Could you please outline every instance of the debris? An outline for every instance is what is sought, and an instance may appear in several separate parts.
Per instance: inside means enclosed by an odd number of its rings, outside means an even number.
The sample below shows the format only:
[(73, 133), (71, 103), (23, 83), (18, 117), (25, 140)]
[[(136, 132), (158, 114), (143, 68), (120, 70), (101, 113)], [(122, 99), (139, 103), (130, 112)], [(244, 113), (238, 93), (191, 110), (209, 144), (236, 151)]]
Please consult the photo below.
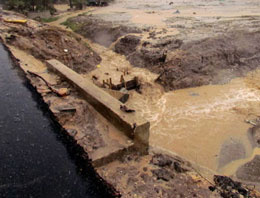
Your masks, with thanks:
[(180, 163), (176, 161), (173, 163), (174, 170), (178, 173), (183, 173), (188, 171), (188, 169), (182, 167)]
[(67, 129), (67, 131), (69, 134), (70, 135), (74, 137), (77, 133), (77, 130), (75, 129)]
[(132, 128), (133, 130), (134, 132), (135, 130), (137, 125), (135, 124), (137, 123), (134, 123)]
[(127, 102), (129, 98), (129, 94), (125, 94), (118, 100), (122, 102), (122, 103), (126, 103)]
[(209, 186), (209, 190), (213, 192), (216, 190), (216, 187), (213, 186)]
[(258, 125), (257, 124), (251, 120), (245, 120), (245, 122), (250, 124), (254, 126)]
[(5, 40), (6, 38), (9, 42), (10, 41), (16, 38), (16, 36), (12, 34), (8, 34), (5, 36)]
[(76, 108), (72, 106), (59, 106), (55, 108), (57, 109), (57, 110), (61, 112), (68, 112), (75, 113), (76, 112)]
[(50, 86), (50, 85), (44, 78), (37, 74), (28, 70), (26, 71), (32, 76), (37, 77), (44, 81), (44, 82), (49, 89), (54, 93), (61, 97), (64, 95), (60, 95), (60, 93), (55, 89)]
[(137, 77), (134, 77), (134, 79), (127, 81), (125, 81), (123, 77), (122, 75), (120, 81), (121, 83), (117, 85), (113, 85), (112, 88), (114, 90), (122, 90), (120, 89), (125, 88), (127, 90), (131, 90), (133, 89), (138, 90), (140, 89), (140, 85)]
[(120, 105), (120, 110), (127, 113), (132, 113), (136, 111), (132, 109), (128, 109), (125, 105)]
[(240, 195), (246, 197), (250, 197), (250, 190), (243, 187), (241, 183), (239, 182), (234, 181), (230, 178), (226, 176), (216, 175), (214, 175), (214, 178), (215, 186), (211, 186), (208, 188), (212, 191), (217, 188), (220, 194), (223, 198), (236, 197), (240, 197)]
[(12, 23), (16, 23), (25, 24), (27, 23), (27, 20), (19, 19), (4, 19), (4, 22)]
[(92, 77), (93, 80), (98, 80), (98, 77), (94, 75)]
[(69, 91), (68, 88), (61, 88), (56, 91), (58, 92), (60, 96), (65, 96), (69, 95)]
[(166, 169), (160, 168), (162, 169), (158, 169), (152, 170), (153, 175), (158, 179), (156, 180), (161, 180), (168, 181), (174, 178), (174, 174)]
[(97, 64), (97, 68), (101, 68), (101, 67), (100, 63), (98, 66)]
[(128, 92), (124, 87), (119, 90), (121, 93), (127, 94)]
[(176, 14), (180, 14), (180, 12), (181, 11), (177, 10), (173, 13)]
[(150, 162), (152, 164), (158, 166), (162, 168), (169, 168), (171, 170), (176, 172), (177, 173), (184, 173), (190, 170), (190, 169), (183, 161), (176, 159), (178, 158), (173, 158), (166, 155), (159, 154), (155, 154)]

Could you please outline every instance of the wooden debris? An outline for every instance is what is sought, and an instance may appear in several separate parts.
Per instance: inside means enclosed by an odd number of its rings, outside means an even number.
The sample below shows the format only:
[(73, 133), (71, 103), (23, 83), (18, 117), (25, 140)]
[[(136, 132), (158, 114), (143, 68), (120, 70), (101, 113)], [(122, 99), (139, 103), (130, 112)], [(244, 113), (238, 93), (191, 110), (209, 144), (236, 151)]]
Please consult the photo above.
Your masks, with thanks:
[(122, 103), (126, 103), (127, 102), (129, 98), (129, 94), (125, 94), (118, 100), (122, 102)]
[(138, 78), (136, 77), (134, 77), (134, 79), (127, 81), (125, 81), (123, 77), (122, 75), (120, 81), (121, 83), (117, 85), (113, 85), (112, 88), (114, 90), (119, 90), (123, 88), (125, 88), (127, 90), (131, 90), (133, 89), (138, 90), (140, 89), (140, 85), (138, 81)]
[(120, 105), (120, 110), (127, 113), (132, 113), (136, 111), (132, 109), (128, 109), (125, 105)]
[(41, 76), (35, 73), (28, 70), (26, 71), (32, 76), (40, 78), (52, 92), (56, 94), (61, 97), (65, 96), (64, 95), (59, 93), (60, 92), (50, 86), (50, 84)]
[(93, 80), (98, 80), (98, 77), (94, 75), (92, 77)]
[(72, 106), (59, 106), (61, 107), (56, 107), (56, 109), (60, 112), (68, 112), (75, 113), (76, 112), (76, 108)]
[(142, 93), (140, 91), (140, 84), (138, 80), (138, 77), (135, 77), (131, 80), (127, 81), (125, 80), (123, 75), (121, 75), (120, 78), (120, 84), (115, 85), (115, 83), (114, 85), (111, 78), (104, 80), (103, 81), (102, 87), (104, 88), (108, 88), (114, 90), (120, 91), (123, 87), (124, 88), (127, 90), (131, 90), (135, 89), (138, 93)]

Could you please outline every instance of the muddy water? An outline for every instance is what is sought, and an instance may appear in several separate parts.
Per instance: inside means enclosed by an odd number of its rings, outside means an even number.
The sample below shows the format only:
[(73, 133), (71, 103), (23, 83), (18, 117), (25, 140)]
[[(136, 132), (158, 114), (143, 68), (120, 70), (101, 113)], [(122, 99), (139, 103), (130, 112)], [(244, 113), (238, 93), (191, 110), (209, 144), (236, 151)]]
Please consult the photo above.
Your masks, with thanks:
[(103, 183), (99, 181), (93, 169), (88, 162), (82, 158), (83, 150), (76, 146), (72, 139), (65, 135), (60, 129), (50, 118), (49, 114), (37, 95), (28, 84), (21, 73), (12, 66), (12, 62), (8, 56), (2, 45), (0, 45), (0, 88), (1, 92), (0, 99), (0, 191), (0, 197), (51, 197), (111, 197)]
[(125, 57), (114, 53), (114, 52), (96, 44), (91, 45), (101, 55), (102, 60), (100, 67), (88, 74), (89, 78), (93, 75), (97, 76), (100, 80), (105, 79), (112, 78), (113, 83), (119, 83), (120, 77), (125, 69), (130, 72), (125, 78), (130, 79), (135, 76), (139, 77), (143, 84), (143, 94), (139, 94), (135, 92), (131, 92), (131, 97), (127, 104), (131, 107), (136, 110), (137, 117), (143, 117), (151, 122), (151, 132), (150, 143), (154, 148), (181, 156), (194, 163), (207, 169), (211, 172), (216, 172), (231, 175), (242, 165), (249, 161), (258, 153), (257, 149), (254, 150), (248, 136), (248, 129), (253, 126), (245, 121), (252, 120), (260, 116), (260, 87), (258, 81), (260, 77), (260, 71), (254, 71), (244, 78), (236, 78), (227, 84), (219, 85), (211, 85), (174, 91), (165, 93), (161, 87), (153, 82), (158, 76), (145, 69), (132, 67)]
[[(260, 92), (257, 83), (260, 76), (259, 71), (251, 73), (245, 78), (236, 79), (225, 85), (205, 86), (166, 93), (163, 92), (161, 87), (152, 82), (157, 77), (146, 70), (134, 68), (120, 56), (104, 50), (102, 55), (102, 60), (101, 67), (92, 73), (104, 79), (109, 78), (102, 74), (112, 71), (110, 76), (115, 83), (122, 73), (122, 65), (130, 69), (130, 76), (138, 75), (144, 83), (143, 96), (133, 92), (128, 105), (137, 110), (137, 114), (151, 121), (151, 136), (150, 141), (152, 146), (170, 153), (175, 153), (211, 171), (230, 175), (234, 174), (237, 168), (249, 161), (258, 153), (258, 149), (253, 149), (248, 137), (248, 129), (252, 126), (244, 121), (253, 119), (260, 115)], [(226, 0), (222, 1), (216, 0), (205, 1), (201, 0), (197, 1), (185, 1), (179, 0), (175, 1), (170, 5), (170, 1), (159, 1), (153, 0), (139, 1), (135, 0), (123, 1), (117, 0), (114, 4), (108, 7), (97, 10), (92, 12), (105, 20), (113, 21), (126, 20), (131, 24), (146, 26), (153, 26), (160, 30), (167, 27), (167, 34), (177, 35), (179, 31), (166, 25), (167, 18), (176, 17), (176, 24), (178, 17), (195, 18), (203, 22), (218, 20), (215, 16), (221, 16), (222, 18), (239, 17), (246, 15), (258, 15), (259, 1)], [(94, 46), (94, 49), (100, 51), (98, 46)], [(174, 13), (178, 9), (180, 13)], [(115, 68), (121, 68), (117, 72)]]
[(139, 77), (143, 84), (143, 94), (139, 94), (135, 92), (131, 92), (131, 97), (127, 104), (131, 107), (136, 110), (137, 117), (143, 117), (151, 122), (151, 133), (150, 142), (153, 147), (169, 153), (173, 153), (183, 157), (196, 164), (212, 171), (229, 175), (234, 174), (236, 169), (251, 159), (257, 152), (253, 149), (248, 137), (248, 129), (253, 126), (249, 124), (245, 120), (251, 120), (260, 115), (260, 87), (258, 83), (260, 76), (260, 71), (254, 71), (244, 78), (238, 78), (231, 81), (230, 83), (222, 85), (211, 85), (174, 91), (165, 93), (161, 87), (153, 82), (158, 75), (152, 73), (145, 69), (132, 67), (124, 56), (119, 55), (98, 45), (94, 44), (91, 46), (98, 51), (102, 57), (102, 61), (99, 68), (90, 73), (89, 78), (93, 75), (97, 76), (100, 80), (107, 79), (111, 77), (113, 82), (118, 83), (123, 70), (127, 69), (130, 74), (124, 77), (130, 79), (135, 76)]
[[(248, 137), (248, 129), (252, 126), (244, 121), (253, 119), (260, 115), (260, 93), (258, 83), (260, 75), (259, 71), (251, 73), (247, 77), (234, 79), (230, 83), (223, 85), (212, 85), (180, 90), (172, 92), (164, 93), (161, 87), (153, 83), (157, 75), (153, 74), (145, 69), (133, 68), (125, 58), (93, 43), (92, 48), (99, 53), (102, 58), (102, 62), (95, 71), (91, 72), (88, 76), (96, 75), (101, 81), (112, 77), (113, 83), (118, 83), (123, 71), (126, 69), (131, 73), (125, 78), (131, 78), (134, 76), (139, 76), (144, 85), (142, 95), (132, 92), (128, 105), (137, 110), (137, 117), (141, 116), (147, 119), (151, 122), (151, 133), (150, 142), (153, 147), (169, 153), (175, 153), (211, 171), (230, 175), (234, 174), (238, 167), (253, 159), (254, 155), (260, 154), (258, 149), (253, 149)], [(103, 19), (120, 23), (122, 21), (126, 23), (144, 26), (155, 26), (159, 30), (167, 27), (168, 34), (176, 35), (179, 32), (174, 28), (169, 28), (166, 23), (166, 19), (172, 17), (177, 19), (174, 22), (178, 23), (180, 17), (192, 17), (202, 21), (214, 21), (219, 20), (216, 16), (227, 17), (240, 17), (244, 15), (259, 15), (259, 0), (246, 1), (238, 0), (233, 1), (229, 0), (191, 1), (175, 0), (171, 6), (169, 1), (163, 1), (151, 0), (142, 1), (134, 0), (117, 0), (111, 6), (95, 10), (92, 13)], [(181, 13), (174, 13), (177, 9)]]
[[(164, 0), (160, 1), (156, 0), (147, 0), (143, 1), (135, 0), (116, 0), (114, 3), (107, 7), (93, 11), (94, 14), (101, 14), (105, 20), (115, 21), (124, 20), (137, 25), (154, 26), (158, 28), (165, 28), (166, 26), (165, 22), (167, 18), (176, 17), (176, 21), (178, 21), (178, 17), (194, 17), (200, 20), (208, 20), (208, 17), (214, 17), (218, 16), (225, 17), (235, 17), (242, 16), (259, 15), (259, 8), (260, 4), (258, 0), (252, 0), (248, 1), (240, 0), (195, 0), (177, 0), (173, 1), (169, 0)], [(177, 9), (179, 12), (176, 13)], [(167, 29), (169, 32), (169, 27)]]
[(180, 90), (163, 94), (159, 90), (154, 87), (146, 87), (144, 93), (146, 97), (133, 93), (134, 100), (129, 101), (129, 105), (138, 110), (137, 113), (151, 121), (151, 134), (150, 141), (152, 146), (171, 153), (175, 153), (191, 161), (196, 164), (203, 166), (209, 169), (220, 173), (233, 174), (236, 169), (247, 160), (234, 163), (232, 168), (224, 168), (232, 161), (241, 159), (239, 158), (251, 159), (253, 152), (252, 146), (249, 140), (247, 131), (252, 126), (245, 122), (245, 120), (252, 119), (260, 115), (260, 91), (257, 82), (260, 76), (260, 70), (249, 75), (245, 78), (240, 78), (232, 80), (229, 84), (221, 85), (212, 85)]

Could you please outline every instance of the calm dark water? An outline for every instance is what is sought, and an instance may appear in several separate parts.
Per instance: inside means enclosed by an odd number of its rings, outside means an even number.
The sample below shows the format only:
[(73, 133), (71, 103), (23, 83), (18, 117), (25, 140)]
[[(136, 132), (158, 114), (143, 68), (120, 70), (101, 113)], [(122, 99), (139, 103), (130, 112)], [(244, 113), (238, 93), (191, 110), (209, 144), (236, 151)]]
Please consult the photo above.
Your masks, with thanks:
[(88, 197), (92, 198), (102, 197), (106, 198), (111, 197), (111, 190), (101, 182), (88, 162), (81, 157), (83, 152), (73, 141), (70, 137), (66, 136), (59, 126), (52, 121), (50, 114), (38, 95), (25, 79), (21, 71), (12, 64), (12, 61), (0, 43), (0, 197), (21, 198), (33, 197), (38, 198), (48, 198), (71, 197), (75, 198)]

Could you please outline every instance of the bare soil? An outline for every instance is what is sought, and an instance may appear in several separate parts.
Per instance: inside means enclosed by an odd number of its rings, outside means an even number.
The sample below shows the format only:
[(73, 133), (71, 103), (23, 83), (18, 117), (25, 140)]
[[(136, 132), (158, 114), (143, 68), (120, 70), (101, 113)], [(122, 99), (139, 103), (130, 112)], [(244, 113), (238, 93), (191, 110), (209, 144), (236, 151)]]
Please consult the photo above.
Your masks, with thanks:
[[(148, 69), (151, 71), (160, 75), (156, 81), (164, 87), (166, 91), (212, 84), (221, 84), (226, 83), (233, 78), (244, 76), (249, 72), (259, 67), (260, 53), (258, 44), (260, 37), (260, 33), (258, 27), (260, 23), (260, 16), (245, 16), (227, 17), (213, 16), (201, 18), (201, 16), (196, 17), (196, 13), (190, 16), (176, 16), (170, 17), (167, 14), (162, 22), (164, 28), (158, 27), (162, 24), (149, 25), (150, 21), (147, 21), (148, 25), (140, 25), (128, 16), (130, 12), (133, 18), (138, 15), (150, 14), (151, 20), (154, 15), (163, 15), (163, 13), (152, 11), (140, 14), (140, 9), (134, 7), (134, 11), (127, 11), (120, 13), (114, 11), (112, 6), (110, 14), (104, 11), (89, 13), (68, 20), (71, 24), (77, 24), (77, 28), (76, 32), (91, 40), (107, 47), (113, 48), (115, 52), (126, 56), (127, 60), (134, 66)], [(177, 33), (172, 33), (175, 29)], [(117, 6), (122, 4), (116, 4)]]
[(81, 41), (81, 38), (74, 34), (70, 32), (64, 31), (58, 28), (45, 25), (40, 24), (35, 24), (40, 27), (34, 27), (29, 24), (26, 26), (15, 24), (10, 25), (6, 37), (9, 44), (17, 47), (22, 50), (26, 51), (31, 54), (36, 58), (42, 60), (46, 60), (54, 58), (58, 60), (67, 65), (74, 70), (79, 73), (85, 73), (90, 71), (96, 68), (96, 65), (100, 63), (101, 59), (99, 55), (90, 48), (85, 42)]
[(184, 88), (212, 84), (219, 84), (226, 83), (235, 77), (240, 77), (257, 68), (259, 68), (260, 62), (260, 48), (257, 44), (260, 40), (260, 32), (235, 31), (233, 32), (211, 38), (185, 43), (178, 49), (172, 52), (171, 53), (171, 57), (167, 57), (168, 61), (163, 66), (159, 66), (159, 71), (161, 74), (157, 81), (164, 86), (167, 90)]
[(67, 22), (69, 28), (71, 26), (68, 24), (73, 24), (75, 28), (75, 32), (79, 33), (85, 37), (93, 41), (106, 47), (108, 47), (119, 38), (129, 33), (140, 33), (142, 32), (138, 27), (120, 25), (90, 16), (82, 15), (83, 16), (79, 16), (76, 18), (69, 18)]
[(139, 156), (134, 155), (130, 155), (123, 159), (121, 163), (115, 162), (105, 167), (99, 168), (98, 173), (110, 183), (114, 185), (118, 190), (125, 192), (123, 197), (142, 197), (157, 198), (186, 197), (220, 197), (217, 192), (212, 192), (207, 188), (204, 187), (208, 185), (206, 181), (200, 178), (200, 176), (192, 171), (189, 165), (179, 158), (177, 157), (170, 157), (166, 155), (155, 154), (140, 158)]

